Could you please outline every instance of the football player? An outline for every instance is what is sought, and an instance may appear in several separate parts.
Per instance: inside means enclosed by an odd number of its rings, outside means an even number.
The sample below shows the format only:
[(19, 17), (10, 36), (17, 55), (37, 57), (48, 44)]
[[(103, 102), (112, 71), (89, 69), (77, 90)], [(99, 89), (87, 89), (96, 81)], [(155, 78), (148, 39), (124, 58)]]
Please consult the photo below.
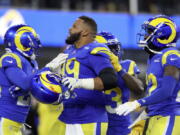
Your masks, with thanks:
[(61, 71), (64, 76), (65, 76), (62, 82), (69, 87), (70, 90), (76, 93), (76, 98), (64, 101), (63, 103), (64, 109), (59, 117), (59, 119), (56, 123), (54, 129), (59, 130), (59, 135), (100, 135), (98, 134), (104, 135), (106, 134), (107, 124), (107, 116), (105, 109), (104, 102), (102, 105), (94, 104), (83, 103), (77, 102), (78, 98), (80, 101), (84, 97), (88, 98), (89, 97), (93, 97), (92, 103), (95, 99), (97, 101), (101, 101), (98, 95), (102, 95), (102, 89), (110, 89), (117, 86), (117, 77), (110, 60), (108, 55), (103, 52), (110, 52), (106, 45), (101, 44), (94, 41), (96, 36), (97, 31), (97, 27), (96, 23), (93, 19), (86, 16), (82, 16), (77, 19), (69, 30), (69, 35), (66, 40), (66, 43), (69, 44), (64, 52), (69, 54), (68, 58)]
[[(6, 33), (4, 39), (6, 53), (1, 56), (0, 61), (0, 86), (1, 90), (0, 97), (1, 95), (0, 102), (0, 106), (1, 126), (0, 131), (2, 135), (16, 134), (21, 135), (21, 129), (24, 124), (30, 108), (30, 97), (31, 81), (35, 74), (41, 71), (49, 69), (53, 71), (57, 68), (56, 66), (57, 64), (52, 61), (50, 62), (53, 67), (47, 68), (43, 68), (42, 70), (38, 70), (38, 65), (36, 61), (36, 52), (41, 46), (40, 41), (38, 35), (35, 30), (31, 27), (27, 25), (22, 24), (20, 25), (16, 25), (9, 28)], [(58, 61), (65, 62), (67, 55), (59, 54), (58, 57)]]
[(115, 107), (128, 101), (130, 96), (130, 90), (139, 94), (142, 93), (143, 89), (143, 87), (142, 83), (137, 77), (137, 76), (140, 72), (140, 71), (135, 62), (131, 60), (122, 60), (122, 50), (121, 45), (117, 38), (112, 34), (109, 32), (99, 32), (96, 37), (96, 41), (101, 43), (105, 43), (114, 54), (118, 57), (119, 61), (116, 63), (121, 65), (123, 69), (123, 74), (119, 74), (117, 69), (118, 77), (118, 86), (116, 87), (105, 91), (106, 94), (111, 94), (109, 93), (115, 92), (116, 94), (117, 95), (111, 99), (116, 102), (116, 106), (111, 107), (110, 105), (106, 106), (106, 108), (108, 116), (108, 126), (107, 135), (117, 135), (121, 134), (122, 135), (126, 135), (131, 132), (130, 131), (130, 129), (128, 129), (129, 124), (130, 126), (130, 117), (128, 116), (121, 116), (117, 115), (115, 111)]
[(136, 108), (145, 106), (147, 107), (146, 111), (149, 117), (146, 121), (145, 129), (143, 134), (148, 135), (180, 135), (180, 130), (178, 127), (180, 120), (180, 108), (179, 95), (180, 85), (179, 81), (180, 73), (180, 53), (176, 47), (176, 43), (179, 37), (179, 32), (180, 32), (175, 23), (169, 16), (160, 15), (151, 18), (142, 25), (142, 27), (145, 33), (139, 35), (143, 35), (143, 39), (138, 43), (149, 55), (147, 73), (147, 90), (148, 94), (147, 97), (142, 98), (138, 100), (131, 102), (124, 103), (123, 105), (118, 106), (116, 110), (117, 114), (122, 115), (126, 115), (135, 110)]
[(4, 41), (6, 53), (1, 56), (0, 61), (0, 83), (1, 91), (0, 96), (1, 94), (0, 101), (0, 113), (1, 119), (0, 130), (0, 134), (4, 135), (8, 135), (13, 134), (22, 135), (21, 130), (28, 114), (30, 107), (30, 96), (29, 91), (31, 86), (30, 84), (33, 73), (38, 70), (38, 66), (36, 60), (35, 61), (36, 56), (35, 51), (41, 46), (40, 41), (37, 34), (33, 28), (27, 25), (18, 25), (10, 27), (5, 34)]

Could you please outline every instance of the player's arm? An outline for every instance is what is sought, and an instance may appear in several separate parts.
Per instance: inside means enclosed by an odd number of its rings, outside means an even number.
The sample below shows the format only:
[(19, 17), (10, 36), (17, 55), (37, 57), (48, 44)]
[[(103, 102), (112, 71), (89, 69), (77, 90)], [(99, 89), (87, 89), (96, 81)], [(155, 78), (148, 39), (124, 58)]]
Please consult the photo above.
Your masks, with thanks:
[(125, 83), (129, 89), (133, 92), (137, 94), (142, 94), (143, 90), (144, 90), (143, 83), (140, 81), (142, 80), (140, 80), (135, 76), (129, 75), (127, 72), (125, 73), (124, 74), (122, 77), (125, 82)]
[(116, 104), (113, 100), (112, 102), (112, 97), (116, 95), (113, 94), (115, 93), (107, 95), (102, 92), (98, 91), (81, 90), (80, 90), (77, 90), (75, 94), (76, 95), (71, 94), (76, 97), (74, 98), (64, 99), (63, 102), (74, 104), (84, 104), (93, 105), (102, 106), (107, 105)]
[(176, 68), (178, 67), (168, 65), (168, 66), (165, 67), (164, 71), (164, 75), (162, 79), (161, 87), (156, 90), (149, 96), (141, 99), (137, 101), (142, 105), (140, 106), (145, 106), (158, 103), (159, 102), (163, 101), (163, 100), (168, 98), (172, 96), (173, 92), (175, 87), (178, 82), (180, 74), (180, 72), (179, 68)]
[(161, 80), (161, 86), (152, 92), (150, 96), (136, 100), (132, 102), (127, 102), (124, 104), (117, 107), (116, 110), (117, 114), (122, 115), (122, 114), (126, 115), (133, 111), (137, 108), (141, 106), (145, 106), (155, 104), (160, 102), (172, 96), (174, 89), (178, 83), (180, 74), (180, 59), (179, 55), (171, 55), (166, 58), (166, 63), (163, 63), (162, 66), (164, 66), (164, 72), (163, 76)]
[(6, 54), (1, 57), (0, 64), (1, 68), (3, 69), (6, 76), (9, 81), (12, 85), (9, 89), (9, 90), (12, 95), (12, 96), (16, 96), (14, 94), (15, 90), (17, 92), (18, 90), (18, 96), (20, 91), (20, 93), (27, 93), (30, 87), (30, 82), (31, 76), (27, 76), (27, 74), (22, 70), (22, 66), (21, 59), (16, 55), (12, 53), (8, 53), (10, 54)]
[(25, 91), (29, 90), (30, 86), (30, 82), (31, 82), (30, 80), (32, 79), (33, 75), (28, 75), (21, 69), (17, 67), (7, 67), (9, 68), (5, 68), (5, 73), (9, 81), (13, 84), (19, 87)]
[(110, 57), (112, 63), (119, 76), (123, 77), (122, 78), (125, 82), (125, 83), (129, 89), (133, 92), (138, 93), (136, 94), (140, 94), (142, 93), (144, 89), (143, 84), (137, 77), (129, 74), (125, 71), (123, 69), (120, 63), (119, 64), (119, 60), (118, 57), (113, 54), (111, 54)]
[(152, 93), (151, 95), (142, 99), (138, 100), (138, 101), (141, 105), (142, 106), (153, 104), (160, 102), (167, 98), (172, 96), (174, 89), (176, 86), (179, 80), (180, 72), (180, 57), (177, 55), (172, 54), (164, 58), (164, 55), (163, 57), (164, 59), (162, 60), (166, 59), (166, 62), (162, 62), (162, 66), (164, 66), (164, 73), (161, 82), (161, 87), (160, 87), (153, 92)]

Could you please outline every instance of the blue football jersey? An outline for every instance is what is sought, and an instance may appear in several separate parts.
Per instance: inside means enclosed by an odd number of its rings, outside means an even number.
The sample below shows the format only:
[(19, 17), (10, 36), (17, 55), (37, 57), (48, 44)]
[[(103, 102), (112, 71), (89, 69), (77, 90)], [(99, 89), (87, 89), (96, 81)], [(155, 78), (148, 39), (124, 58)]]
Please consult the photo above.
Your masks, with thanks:
[[(28, 94), (24, 96), (20, 96), (16, 98), (12, 97), (12, 96), (9, 91), (9, 88), (14, 85), (7, 77), (4, 70), (10, 67), (17, 67), (21, 69), (28, 75), (32, 75), (38, 68), (37, 62), (34, 60), (28, 60), (24, 57), (16, 53), (5, 53), (5, 54), (1, 56), (0, 61), (0, 89), (1, 87), (0, 96), (0, 116), (17, 122), (24, 123), (28, 114), (28, 112), (30, 108), (30, 95)], [(18, 76), (14, 76), (15, 79), (19, 77)]]
[[(161, 54), (157, 54), (150, 58), (149, 59), (147, 64), (148, 64), (146, 79), (147, 85), (147, 91), (148, 95), (150, 95), (161, 87), (161, 82), (164, 72), (164, 68), (168, 65), (174, 66), (178, 68), (180, 68), (180, 54), (178, 50), (176, 48), (172, 47), (173, 48), (168, 48), (163, 50)], [(149, 116), (160, 115), (164, 116), (171, 115), (180, 115), (180, 81), (178, 81), (178, 83), (175, 88), (171, 97), (164, 100), (163, 101), (156, 104), (150, 105), (148, 106), (147, 111)], [(166, 90), (163, 91), (166, 92)]]
[[(102, 69), (107, 68), (113, 68), (110, 61), (109, 57), (106, 53), (110, 52), (108, 48), (105, 45), (94, 42), (89, 44), (88, 44), (80, 48), (75, 48), (75, 46), (73, 45), (68, 46), (66, 50), (65, 49), (65, 53), (69, 54), (69, 55), (63, 69), (63, 74), (64, 74), (69, 77), (80, 78), (93, 78), (97, 77)], [(64, 102), (64, 109), (62, 113), (59, 118), (62, 121), (66, 123), (72, 124), (79, 123), (79, 124), (97, 122), (107, 122), (107, 114), (104, 105), (80, 104), (75, 104), (72, 102)], [(77, 88), (73, 90), (78, 95), (76, 96), (81, 95), (82, 98), (84, 93), (85, 97), (87, 97), (87, 95), (91, 96), (94, 92), (101, 92), (97, 90), (90, 91), (92, 90), (86, 90), (82, 88)]]
[[(128, 101), (130, 96), (130, 91), (127, 87), (125, 83), (121, 77), (119, 75), (118, 78), (118, 87), (108, 90), (105, 91), (106, 94), (112, 94), (110, 93), (115, 92), (116, 94), (116, 96), (111, 99), (116, 102), (116, 106), (106, 106), (106, 108), (108, 116), (108, 126), (107, 135), (120, 135), (118, 134), (125, 135), (126, 135), (131, 132), (130, 131), (128, 128), (128, 127), (130, 124), (130, 117), (128, 116), (120, 116), (115, 113), (115, 109), (113, 108), (117, 107), (117, 105), (124, 103)], [(131, 75), (135, 75), (140, 73), (140, 71), (135, 62), (131, 60), (124, 60), (120, 62), (123, 68), (127, 73)]]

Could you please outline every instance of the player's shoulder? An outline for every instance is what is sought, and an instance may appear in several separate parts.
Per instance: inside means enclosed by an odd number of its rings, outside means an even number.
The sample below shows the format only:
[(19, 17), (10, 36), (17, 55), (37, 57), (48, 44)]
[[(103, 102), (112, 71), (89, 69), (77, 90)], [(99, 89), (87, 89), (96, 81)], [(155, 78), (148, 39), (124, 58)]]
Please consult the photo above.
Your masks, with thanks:
[(177, 48), (173, 47), (165, 49), (162, 51), (161, 61), (162, 65), (163, 66), (168, 65), (177, 66), (179, 69), (180, 65), (180, 52)]
[(112, 53), (109, 49), (105, 44), (97, 43), (98, 42), (93, 42), (91, 45), (90, 54), (93, 55), (100, 55), (106, 57), (108, 57), (108, 59), (111, 54)]
[(126, 71), (127, 72), (131, 75), (138, 74), (140, 73), (140, 70), (136, 64), (136, 62), (134, 60), (126, 59), (124, 60), (123, 60), (120, 62), (122, 66)]
[(0, 59), (0, 67), (7, 67), (16, 66), (20, 68), (22, 68), (22, 64), (21, 60), (22, 62), (21, 56), (15, 53), (9, 52), (4, 54), (3, 54)]

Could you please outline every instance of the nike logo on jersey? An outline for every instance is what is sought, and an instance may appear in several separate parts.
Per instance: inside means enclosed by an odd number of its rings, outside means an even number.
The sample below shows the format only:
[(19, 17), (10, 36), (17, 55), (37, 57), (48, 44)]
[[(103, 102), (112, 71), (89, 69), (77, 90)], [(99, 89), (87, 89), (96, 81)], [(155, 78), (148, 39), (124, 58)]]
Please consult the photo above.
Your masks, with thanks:
[(13, 63), (13, 60), (7, 60), (8, 63)]
[(87, 50), (90, 48), (88, 47), (83, 48), (86, 50)]
[(160, 59), (155, 59), (154, 62), (160, 62)]

